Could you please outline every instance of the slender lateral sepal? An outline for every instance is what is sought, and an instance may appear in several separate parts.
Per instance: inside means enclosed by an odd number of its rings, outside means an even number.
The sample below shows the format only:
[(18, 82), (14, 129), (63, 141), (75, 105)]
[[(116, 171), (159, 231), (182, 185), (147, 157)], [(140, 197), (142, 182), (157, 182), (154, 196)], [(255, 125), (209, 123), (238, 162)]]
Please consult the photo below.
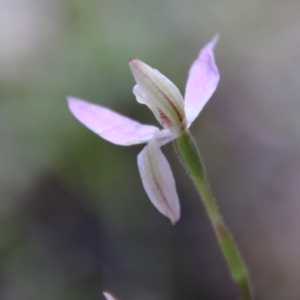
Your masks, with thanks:
[(69, 108), (73, 115), (83, 124), (92, 131), (104, 139), (117, 145), (128, 146), (147, 142), (152, 139), (153, 135), (159, 131), (157, 127), (149, 125), (140, 124), (140, 123), (129, 118), (121, 115), (105, 107), (84, 101), (80, 99), (72, 97), (67, 97)]
[(159, 147), (157, 142), (154, 138), (144, 148), (138, 156), (137, 160), (139, 170), (144, 188), (149, 198), (155, 207), (164, 215), (169, 218), (173, 226), (177, 222), (180, 216), (180, 208), (179, 201), (176, 190), (175, 181), (169, 164)]
[(243, 260), (230, 232), (223, 220), (217, 206), (205, 177), (204, 167), (201, 161), (200, 155), (194, 141), (188, 132), (184, 132), (180, 137), (175, 140), (176, 145), (178, 152), (188, 171), (200, 195), (206, 209), (216, 235), (221, 250), (229, 268), (232, 277), (242, 300), (253, 300), (247, 270), (244, 264)]

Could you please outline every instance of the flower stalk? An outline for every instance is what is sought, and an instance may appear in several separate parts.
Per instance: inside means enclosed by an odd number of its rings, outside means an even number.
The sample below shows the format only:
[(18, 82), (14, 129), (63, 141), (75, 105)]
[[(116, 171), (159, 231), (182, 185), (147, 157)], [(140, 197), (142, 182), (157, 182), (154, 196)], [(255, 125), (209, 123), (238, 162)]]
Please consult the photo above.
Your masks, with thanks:
[(220, 247), (227, 264), (233, 280), (239, 292), (240, 299), (245, 300), (253, 300), (247, 271), (237, 246), (228, 228), (224, 222), (220, 213), (205, 176), (205, 171), (202, 163), (200, 154), (194, 141), (190, 134), (186, 131), (179, 137), (175, 141), (176, 147), (180, 156), (200, 195), (207, 212), (217, 238)]

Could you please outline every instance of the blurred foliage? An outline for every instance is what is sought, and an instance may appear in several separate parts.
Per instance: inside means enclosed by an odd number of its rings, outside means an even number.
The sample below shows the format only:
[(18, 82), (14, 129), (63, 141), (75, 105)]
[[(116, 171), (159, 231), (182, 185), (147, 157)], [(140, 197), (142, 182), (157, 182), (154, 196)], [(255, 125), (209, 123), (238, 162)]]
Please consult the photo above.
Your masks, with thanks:
[(182, 206), (182, 219), (174, 229), (152, 206), (142, 187), (136, 165), (136, 157), (142, 146), (123, 148), (105, 142), (78, 123), (68, 111), (65, 96), (71, 95), (107, 106), (144, 123), (155, 124), (154, 118), (146, 108), (137, 104), (131, 92), (134, 82), (127, 65), (127, 59), (137, 56), (169, 77), (183, 92), (188, 69), (200, 48), (218, 32), (221, 38), (216, 50), (216, 59), (222, 76), (219, 88), (192, 128), (203, 154), (212, 187), (225, 218), (232, 229), (247, 263), (258, 299), (300, 299), (300, 267), (297, 263), (300, 249), (299, 220), (300, 169), (299, 158), (299, 86), (300, 71), (299, 1), (193, 0), (141, 0), (110, 1), (74, 0), (0, 0), (0, 216), (0, 298), (5, 300), (16, 299), (101, 299), (102, 290), (111, 290), (121, 299), (173, 299), (235, 299), (235, 293), (206, 216), (193, 186), (178, 163), (171, 146), (164, 147), (175, 175)]

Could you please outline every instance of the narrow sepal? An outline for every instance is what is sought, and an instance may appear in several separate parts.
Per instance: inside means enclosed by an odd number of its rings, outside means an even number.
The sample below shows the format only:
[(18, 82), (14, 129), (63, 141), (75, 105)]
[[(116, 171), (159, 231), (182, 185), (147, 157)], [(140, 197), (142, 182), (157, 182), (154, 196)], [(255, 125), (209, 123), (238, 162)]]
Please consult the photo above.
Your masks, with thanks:
[(180, 206), (175, 184), (175, 181), (169, 164), (159, 147), (155, 138), (153, 138), (140, 153), (137, 160), (140, 174), (144, 188), (149, 198), (155, 207), (164, 215), (169, 218), (172, 224), (174, 224), (179, 220), (180, 214)]
[(144, 125), (104, 107), (97, 105), (72, 97), (68, 97), (68, 102), (69, 108), (72, 113), (81, 123), (104, 139), (115, 144), (126, 146), (148, 142), (159, 129), (157, 127), (149, 125)]
[(214, 55), (213, 50), (219, 38), (216, 36), (201, 50), (197, 59), (195, 60), (190, 69), (186, 87), (185, 95), (184, 99), (185, 103), (185, 112), (189, 128), (190, 125), (198, 115), (204, 106), (210, 98), (214, 92), (217, 86), (220, 77), (218, 69), (215, 63)]

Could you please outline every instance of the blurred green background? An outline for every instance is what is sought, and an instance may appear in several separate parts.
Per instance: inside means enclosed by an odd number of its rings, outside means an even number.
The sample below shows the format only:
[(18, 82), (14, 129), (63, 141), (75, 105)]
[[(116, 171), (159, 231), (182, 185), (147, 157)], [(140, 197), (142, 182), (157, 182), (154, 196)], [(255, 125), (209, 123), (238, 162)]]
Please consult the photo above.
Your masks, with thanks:
[(157, 124), (148, 108), (137, 104), (131, 91), (134, 82), (126, 61), (135, 55), (167, 76), (183, 91), (189, 67), (201, 47), (217, 33), (221, 36), (215, 52), (221, 76), (218, 89), (191, 129), (202, 153), (211, 185), (225, 219), (232, 230), (249, 269), (257, 299), (288, 300), (300, 299), (300, 88), (300, 2), (296, 0), (139, 0), (0, 0), (0, 300), (32, 300), (102, 299), (102, 290), (110, 290), (121, 300), (193, 300), (236, 299), (236, 295), (205, 212), (192, 184), (173, 152), (172, 145), (163, 147), (173, 170), (182, 207), (182, 218), (175, 227), (152, 206), (143, 189), (136, 165), (136, 157), (143, 146), (119, 147), (102, 140), (79, 123), (68, 111), (64, 96), (71, 95), (104, 105), (144, 123)]

